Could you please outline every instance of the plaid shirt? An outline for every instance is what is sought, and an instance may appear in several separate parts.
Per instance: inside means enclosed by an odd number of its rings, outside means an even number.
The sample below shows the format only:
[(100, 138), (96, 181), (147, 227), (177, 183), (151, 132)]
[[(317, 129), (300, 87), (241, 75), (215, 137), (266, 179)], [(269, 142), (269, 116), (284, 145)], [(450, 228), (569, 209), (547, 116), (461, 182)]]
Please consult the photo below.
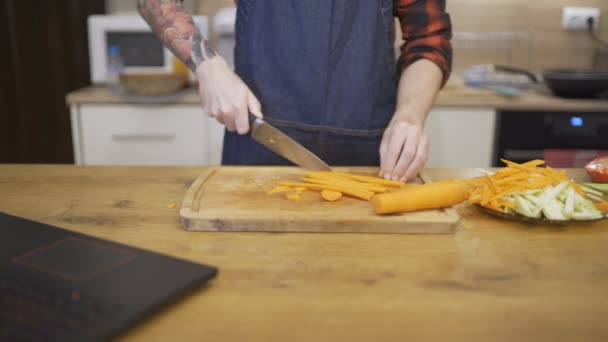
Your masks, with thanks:
[(400, 22), (403, 34), (404, 43), (401, 47), (401, 53), (398, 62), (399, 67), (401, 71), (419, 59), (427, 59), (437, 64), (443, 72), (445, 83), (449, 77), (452, 65), (452, 46), (450, 40), (452, 36), (452, 30), (450, 16), (445, 10), (446, 4), (446, 0), (394, 0), (394, 16), (398, 18)]

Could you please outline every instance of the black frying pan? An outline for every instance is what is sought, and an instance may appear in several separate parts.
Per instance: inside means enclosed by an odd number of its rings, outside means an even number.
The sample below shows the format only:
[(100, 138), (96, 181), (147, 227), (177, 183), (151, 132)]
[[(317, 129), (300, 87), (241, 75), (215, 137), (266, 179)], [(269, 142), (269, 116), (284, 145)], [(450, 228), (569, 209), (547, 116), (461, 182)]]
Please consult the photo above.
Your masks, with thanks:
[[(603, 93), (608, 91), (608, 70), (594, 69), (549, 69), (542, 71), (542, 78), (547, 87), (557, 96), (568, 98), (593, 98), (598, 97)], [(530, 71), (518, 68), (496, 65), (495, 70), (499, 71), (523, 74), (528, 76), (534, 83), (540, 83), (536, 76)]]
[(608, 90), (608, 70), (596, 70), (590, 69), (586, 70), (578, 69), (551, 69), (542, 71), (543, 78), (545, 83), (552, 91), (556, 96), (571, 98), (593, 98)]

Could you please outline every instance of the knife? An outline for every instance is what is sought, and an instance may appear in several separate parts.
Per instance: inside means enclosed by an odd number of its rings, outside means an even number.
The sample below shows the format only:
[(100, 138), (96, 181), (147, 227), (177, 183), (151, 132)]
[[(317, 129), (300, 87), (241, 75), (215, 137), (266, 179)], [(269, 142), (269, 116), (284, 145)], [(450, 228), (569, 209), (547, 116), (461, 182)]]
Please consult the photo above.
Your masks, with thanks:
[(331, 171), (331, 167), (313, 153), (297, 142), (285, 134), (262, 119), (255, 116), (249, 112), (249, 120), (252, 138), (257, 142), (292, 162), (306, 169)]

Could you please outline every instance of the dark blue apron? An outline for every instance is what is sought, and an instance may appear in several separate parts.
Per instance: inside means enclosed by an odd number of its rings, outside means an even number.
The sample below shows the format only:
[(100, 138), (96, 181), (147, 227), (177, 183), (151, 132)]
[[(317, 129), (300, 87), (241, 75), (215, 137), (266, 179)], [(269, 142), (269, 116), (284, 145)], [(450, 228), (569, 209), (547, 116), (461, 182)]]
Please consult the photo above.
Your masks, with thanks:
[[(394, 112), (396, 100), (396, 73), (393, 45), (393, 0), (239, 0), (236, 25), (235, 70), (260, 101), (266, 120), (318, 155), (330, 165), (379, 165), (379, 147), (382, 135)], [(224, 140), (223, 165), (290, 165), (291, 163), (252, 140), (250, 136), (227, 132)]]

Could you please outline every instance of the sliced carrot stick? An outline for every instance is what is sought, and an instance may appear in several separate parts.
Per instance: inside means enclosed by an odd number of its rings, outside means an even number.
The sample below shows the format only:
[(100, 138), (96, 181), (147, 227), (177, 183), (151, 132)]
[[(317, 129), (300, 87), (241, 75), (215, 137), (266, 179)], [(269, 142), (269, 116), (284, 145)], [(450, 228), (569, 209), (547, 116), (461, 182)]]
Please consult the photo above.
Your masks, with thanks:
[(369, 191), (375, 193), (386, 193), (387, 189), (383, 187), (377, 186), (367, 186), (362, 183), (353, 183), (341, 182), (329, 180), (309, 178), (303, 178), (302, 180), (309, 183), (325, 185), (337, 185), (351, 188), (356, 189), (363, 191)]
[(512, 209), (516, 208), (516, 205), (513, 203), (509, 201), (501, 199), (499, 199), (497, 200), (500, 206), (505, 207), (512, 208)]
[(496, 183), (500, 185), (509, 183), (515, 181), (528, 178), (528, 175), (520, 173), (518, 173), (502, 179), (496, 180)]
[(602, 202), (600, 203), (595, 203), (594, 206), (599, 210), (604, 211), (608, 211), (608, 202)]
[(490, 186), (484, 185), (482, 192), (482, 198), (480, 204), (485, 206), (486, 205), (487, 205), (491, 198), (492, 193), (489, 187)]
[(487, 173), (485, 175), (486, 179), (490, 180), (489, 181), (489, 184), (492, 189), (494, 192), (498, 192), (498, 186), (497, 184), (491, 176)]
[(468, 182), (464, 180), (449, 180), (425, 184), (415, 187), (410, 187), (402, 190), (384, 194), (375, 195), (372, 200), (372, 208), (376, 214), (383, 214), (440, 208), (454, 205), (462, 202), (467, 199), (469, 186)]
[(482, 200), (481, 199), (482, 195), (478, 193), (474, 193), (476, 194), (469, 195), (468, 199), (467, 200), (469, 204), (478, 203)]
[(279, 185), (283, 186), (294, 187), (304, 187), (309, 189), (322, 190), (330, 190), (340, 192), (347, 195), (369, 201), (374, 195), (374, 193), (369, 191), (363, 191), (355, 189), (337, 185), (326, 185), (303, 183), (280, 182)]
[(382, 178), (369, 176), (357, 175), (347, 173), (337, 172), (323, 172), (329, 174), (333, 173), (335, 175), (354, 180), (367, 183), (377, 184), (390, 187), (395, 187), (400, 188), (404, 186), (403, 182), (388, 180)]
[(334, 180), (345, 182), (356, 183), (360, 183), (360, 182), (347, 178), (343, 177), (334, 172), (312, 171), (307, 173), (306, 176), (310, 178), (320, 178)]
[(376, 190), (378, 192), (386, 192), (387, 188), (378, 184), (365, 183), (335, 175), (333, 175), (333, 172), (329, 172), (325, 173), (316, 171), (318, 172), (311, 172), (307, 173), (307, 178), (315, 179), (319, 179), (337, 183), (352, 184), (367, 188)]
[(543, 160), (537, 159), (533, 160), (520, 164), (519, 164), (503, 158), (500, 160), (508, 166), (517, 165), (525, 167), (532, 167), (532, 168), (545, 164), (545, 161)]
[(528, 166), (523, 164), (520, 164), (516, 163), (503, 159), (500, 160), (507, 165), (514, 168), (524, 171), (532, 172), (534, 171), (536, 167), (532, 166)]
[(347, 178), (337, 174), (337, 172), (333, 172), (314, 171), (306, 174), (308, 178), (325, 180), (334, 183), (348, 184), (352, 184), (367, 188), (375, 192), (383, 193), (389, 190), (384, 186), (378, 184), (368, 183)]
[(569, 181), (570, 186), (572, 186), (575, 190), (577, 192), (584, 197), (586, 196), (586, 193), (579, 185), (572, 181)]
[(278, 186), (267, 192), (268, 195), (276, 193), (285, 192), (290, 190), (290, 188), (285, 186)]

